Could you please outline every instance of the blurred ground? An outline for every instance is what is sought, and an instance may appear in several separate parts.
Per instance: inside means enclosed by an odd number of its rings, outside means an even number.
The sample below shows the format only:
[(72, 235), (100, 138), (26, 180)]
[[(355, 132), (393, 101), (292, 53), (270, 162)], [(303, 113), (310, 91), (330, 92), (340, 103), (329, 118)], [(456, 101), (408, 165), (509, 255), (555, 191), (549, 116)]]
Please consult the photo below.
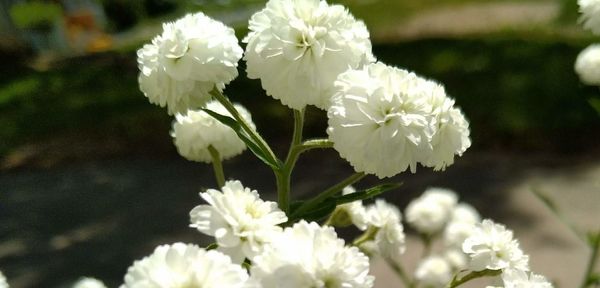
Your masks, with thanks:
[[(1, 174), (0, 181), (3, 192), (0, 222), (0, 265), (15, 287), (58, 287), (83, 275), (98, 277), (116, 286), (133, 260), (148, 254), (158, 244), (179, 241), (207, 244), (209, 240), (188, 227), (188, 211), (202, 202), (196, 194), (203, 189), (214, 186), (210, 166), (192, 163), (178, 158), (130, 158), (126, 159), (95, 161), (47, 169), (20, 170)], [(583, 244), (533, 196), (530, 189), (538, 189), (551, 196), (573, 221), (581, 228), (597, 228), (600, 203), (600, 156), (594, 155), (558, 158), (553, 155), (534, 154), (470, 153), (445, 172), (433, 172), (422, 168), (415, 176), (405, 173), (391, 180), (405, 182), (401, 189), (386, 194), (385, 198), (395, 203), (403, 210), (409, 201), (430, 186), (449, 187), (459, 192), (462, 200), (475, 206), (483, 216), (504, 223), (514, 231), (524, 250), (531, 255), (532, 268), (557, 282), (557, 287), (575, 287), (580, 279), (588, 252)], [(347, 164), (337, 159), (335, 151), (319, 151), (308, 154), (300, 162), (294, 178), (293, 196), (297, 199), (320, 190), (351, 172)], [(265, 167), (247, 154), (226, 164), (227, 176), (242, 181), (245, 185), (257, 189), (264, 197), (274, 199), (272, 175)], [(397, 287), (397, 283), (382, 263), (375, 262), (373, 270), (378, 277), (377, 287)], [(406, 262), (410, 268), (421, 249), (412, 236), (409, 240)], [(365, 188), (377, 182), (371, 176), (356, 186)], [(316, 170), (320, 177), (313, 177)]]
[[(441, 81), (471, 121), (473, 148), (445, 172), (436, 173), (422, 168), (416, 175), (403, 174), (392, 180), (405, 182), (400, 190), (384, 195), (402, 208), (428, 186), (449, 187), (459, 192), (462, 200), (475, 206), (482, 215), (506, 224), (521, 241), (523, 249), (531, 255), (533, 269), (555, 281), (558, 287), (569, 288), (578, 285), (588, 252), (583, 244), (532, 195), (531, 190), (536, 189), (551, 196), (578, 226), (599, 229), (600, 185), (599, 116), (586, 102), (599, 94), (597, 87), (582, 87), (572, 69), (575, 55), (592, 40), (573, 24), (557, 25), (564, 3), (560, 1), (481, 1), (447, 0), (443, 6), (432, 0), (404, 1), (347, 0), (343, 2), (369, 25), (376, 43), (374, 49), (379, 59)], [(156, 245), (178, 241), (206, 244), (210, 241), (188, 227), (188, 210), (201, 203), (197, 193), (215, 183), (209, 166), (187, 162), (176, 155), (168, 136), (170, 121), (164, 111), (147, 103), (137, 88), (134, 49), (159, 27), (155, 24), (137, 27), (114, 38), (122, 50), (100, 54), (62, 59), (41, 68), (22, 56), (0, 55), (3, 61), (15, 64), (0, 67), (0, 265), (13, 287), (64, 287), (82, 275), (95, 276), (116, 287), (132, 261), (150, 253)], [(257, 125), (272, 141), (279, 152), (284, 152), (290, 125), (288, 112), (263, 94), (257, 81), (248, 81), (240, 77), (226, 91), (252, 111)], [(294, 178), (294, 195), (299, 198), (321, 190), (352, 172), (348, 165), (338, 159), (334, 151), (309, 152), (299, 163)], [(272, 173), (247, 153), (225, 164), (227, 176), (240, 180), (270, 199), (274, 190)], [(372, 272), (378, 276), (376, 287), (398, 287), (398, 282), (381, 261), (376, 261)], [(323, 114), (317, 111), (308, 111), (307, 135), (323, 135)], [(406, 258), (409, 268), (421, 251), (415, 237), (410, 236)], [(249, 14), (246, 8), (243, 13), (231, 12), (227, 18), (244, 18)], [(365, 178), (358, 188), (376, 184), (375, 178)]]

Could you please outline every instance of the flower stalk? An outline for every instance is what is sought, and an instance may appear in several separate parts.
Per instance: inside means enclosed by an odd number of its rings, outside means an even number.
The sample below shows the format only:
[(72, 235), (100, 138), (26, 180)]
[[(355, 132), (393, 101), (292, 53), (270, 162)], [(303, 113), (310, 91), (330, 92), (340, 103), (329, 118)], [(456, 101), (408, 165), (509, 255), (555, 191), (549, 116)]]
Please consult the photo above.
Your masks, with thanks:
[(459, 279), (456, 274), (455, 276), (447, 287), (448, 288), (452, 288), (457, 287), (465, 283), (474, 279), (485, 277), (492, 277), (500, 275), (502, 272), (502, 270), (493, 270), (485, 269), (487, 270), (477, 271), (473, 271)]
[(225, 184), (225, 178), (222, 163), (219, 152), (211, 145), (208, 145), (208, 150), (211, 156), (213, 169), (214, 171), (216, 181), (218, 185), (218, 187), (223, 187)]

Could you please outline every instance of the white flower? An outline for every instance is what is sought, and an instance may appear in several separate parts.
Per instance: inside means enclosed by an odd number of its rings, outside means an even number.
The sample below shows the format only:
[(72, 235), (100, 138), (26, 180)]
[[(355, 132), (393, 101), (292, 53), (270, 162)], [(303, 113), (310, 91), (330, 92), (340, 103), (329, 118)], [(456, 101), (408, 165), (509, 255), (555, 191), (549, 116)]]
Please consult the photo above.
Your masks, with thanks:
[[(213, 162), (208, 148), (210, 145), (218, 151), (221, 159), (228, 159), (241, 153), (246, 149), (246, 145), (237, 135), (234, 130), (222, 123), (205, 112), (201, 110), (196, 111), (192, 110), (188, 110), (186, 114), (177, 114), (176, 119), (173, 123), (173, 128), (171, 134), (174, 139), (174, 142), (180, 155), (189, 160), (208, 163)], [(217, 101), (211, 101), (206, 106), (206, 108), (219, 114), (226, 116), (232, 117), (230, 113)], [(238, 104), (233, 104), (239, 113), (253, 129), (255, 128), (249, 112), (242, 106)]]
[(600, 86), (600, 44), (593, 44), (581, 51), (577, 57), (575, 64), (575, 70), (579, 76), (580, 79), (583, 84)]
[(418, 280), (422, 287), (433, 288), (441, 287), (445, 287), (447, 283), (451, 280), (452, 276), (452, 271), (451, 267), (447, 261), (443, 258), (438, 256), (429, 256), (420, 262), (415, 272), (415, 278)]
[(342, 239), (338, 238), (333, 228), (328, 226), (322, 227), (313, 222), (309, 223), (303, 220), (290, 227), (286, 228), (270, 245), (266, 247), (265, 252), (252, 259), (251, 275), (265, 288), (283, 287), (290, 288), (321, 287), (350, 288), (373, 287), (373, 277), (369, 275), (369, 259), (355, 247), (346, 247)]
[(582, 15), (579, 21), (583, 23), (583, 27), (591, 31), (596, 35), (600, 35), (600, 1), (596, 0), (578, 0), (579, 7), (579, 11)]
[(280, 210), (275, 202), (261, 200), (257, 191), (243, 187), (240, 181), (227, 181), (221, 191), (210, 189), (199, 195), (210, 205), (199, 205), (190, 212), (191, 226), (208, 235), (214, 236), (219, 247), (218, 249), (231, 256), (234, 261), (238, 263), (244, 260), (244, 256), (250, 258), (262, 252), (264, 245), (272, 241), (274, 235), (280, 233), (282, 229), (278, 225), (287, 221), (286, 215)]
[(103, 282), (97, 279), (88, 277), (82, 277), (71, 287), (76, 288), (106, 288), (106, 287)]
[(457, 222), (451, 222), (445, 227), (443, 236), (445, 247), (450, 247), (461, 248), (464, 241), (474, 233), (476, 226), (475, 224), (468, 223), (464, 222), (460, 222), (456, 221)]
[(264, 9), (253, 15), (249, 23), (250, 33), (243, 40), (247, 45), (244, 58), (247, 62), (248, 78), (260, 78), (263, 87), (267, 93), (291, 108), (299, 110), (307, 105), (314, 105), (322, 109), (329, 107), (330, 90), (337, 76), (349, 68), (359, 68), (363, 63), (375, 61), (372, 55), (368, 31), (362, 21), (357, 21), (342, 5), (328, 5), (325, 1), (313, 0), (270, 0)]
[(487, 218), (482, 223), (475, 227), (472, 235), (464, 241), (462, 248), (465, 253), (470, 256), (470, 270), (479, 271), (486, 269), (494, 270), (515, 269), (529, 271), (528, 256), (524, 254), (520, 248), (517, 240), (513, 239), (513, 232), (509, 230), (503, 225), (495, 223)]
[(425, 161), (432, 152), (431, 139), (434, 132), (434, 119), (426, 96), (429, 92), (423, 84), (426, 80), (419, 78), (415, 74), (379, 63), (371, 64), (360, 70), (350, 70), (341, 74), (335, 84), (335, 93), (332, 99), (332, 106), (328, 109), (329, 126), (327, 130), (330, 139), (341, 157), (349, 161), (356, 171), (374, 174), (380, 178), (393, 176), (410, 168), (415, 173), (417, 163)]
[(449, 249), (444, 252), (443, 256), (444, 258), (453, 269), (455, 271), (459, 271), (467, 268), (468, 260), (467, 256), (461, 251), (463, 250), (455, 249)]
[(423, 90), (427, 91), (425, 96), (431, 108), (431, 113), (434, 117), (435, 132), (432, 137), (431, 142), (433, 150), (429, 158), (425, 161), (425, 165), (434, 168), (434, 170), (443, 170), (448, 166), (454, 164), (454, 155), (461, 155), (471, 146), (469, 124), (465, 117), (459, 108), (454, 107), (455, 101), (447, 96), (443, 86), (433, 81), (422, 81)]
[[(369, 220), (367, 212), (360, 199), (349, 203), (342, 204), (337, 206), (331, 218), (332, 220), (332, 226), (345, 226), (353, 224), (359, 229), (363, 231), (367, 229)], [(351, 186), (347, 186), (342, 190), (342, 195), (348, 195), (356, 192), (355, 188)]]
[(544, 276), (532, 273), (528, 273), (520, 270), (509, 269), (502, 272), (502, 277), (504, 284), (504, 288), (552, 288), (553, 286)]
[(9, 288), (9, 286), (7, 282), (7, 279), (6, 278), (2, 272), (1, 270), (0, 273), (0, 288)]
[(457, 196), (452, 190), (440, 188), (430, 188), (424, 192), (424, 194), (410, 202), (406, 209), (406, 221), (419, 232), (426, 234), (434, 234), (442, 229), (449, 219), (457, 201)]
[(189, 109), (199, 108), (211, 99), (209, 92), (215, 88), (221, 90), (238, 75), (237, 64), (243, 53), (233, 30), (222, 23), (212, 19), (199, 12), (194, 14), (189, 14), (175, 22), (163, 24), (163, 32), (138, 51), (139, 82), (141, 90), (150, 102), (167, 108), (169, 114), (182, 113)]
[(401, 223), (401, 215), (399, 209), (381, 199), (377, 199), (374, 205), (369, 206), (367, 210), (370, 226), (376, 227), (377, 231), (375, 235), (374, 243), (377, 248), (376, 252), (382, 256), (396, 263), (400, 261), (401, 256), (405, 251), (405, 236), (402, 224)]
[(228, 256), (214, 250), (208, 251), (191, 244), (176, 243), (171, 245), (164, 245), (157, 247), (151, 255), (135, 262), (129, 269), (125, 277), (125, 282), (120, 288), (138, 287), (153, 288), (175, 287), (236, 288), (246, 287), (246, 283), (249, 277), (246, 271), (239, 265), (233, 264)]
[(470, 205), (466, 203), (460, 203), (453, 209), (451, 217), (451, 222), (458, 222), (475, 224), (481, 221), (480, 216), (476, 209)]

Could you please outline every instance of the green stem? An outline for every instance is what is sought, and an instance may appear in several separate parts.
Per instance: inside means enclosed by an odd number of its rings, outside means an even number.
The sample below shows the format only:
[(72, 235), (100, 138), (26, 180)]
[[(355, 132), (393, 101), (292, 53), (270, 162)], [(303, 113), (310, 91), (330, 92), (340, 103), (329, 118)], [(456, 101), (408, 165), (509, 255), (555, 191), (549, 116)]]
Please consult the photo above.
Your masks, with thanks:
[(423, 253), (422, 258), (425, 258), (430, 255), (431, 251), (432, 241), (432, 236), (423, 234), (421, 234), (421, 238), (423, 242)]
[(249, 136), (260, 148), (263, 151), (267, 152), (269, 156), (274, 163), (279, 163), (278, 159), (264, 139), (259, 135), (255, 129), (251, 128), (247, 122), (239, 113), (230, 100), (217, 89), (213, 89), (210, 94), (214, 96), (216, 100), (220, 102), (239, 124), (242, 128)]
[(588, 261), (585, 274), (584, 275), (583, 282), (580, 287), (583, 288), (590, 286), (590, 278), (594, 272), (600, 248), (600, 232), (595, 234), (590, 235), (588, 241), (591, 248), (592, 252)]
[(366, 176), (363, 172), (358, 172), (345, 179), (324, 191), (315, 197), (307, 201), (294, 212), (295, 215), (299, 215), (314, 208), (328, 198), (334, 195), (342, 190), (347, 186), (351, 185)]
[(351, 245), (358, 247), (360, 250), (360, 245), (364, 244), (365, 243), (374, 239), (376, 234), (379, 230), (379, 228), (374, 226), (369, 226), (367, 230), (360, 236), (353, 241)]
[(276, 173), (277, 183), (278, 202), (279, 206), (284, 212), (288, 213), (290, 200), (291, 175), (296, 162), (300, 153), (296, 151), (298, 147), (302, 145), (302, 137), (304, 121), (304, 109), (300, 110), (294, 110), (294, 126), (292, 140), (286, 159), (281, 169)]
[(210, 154), (211, 155), (213, 168), (216, 180), (217, 183), (219, 188), (223, 187), (225, 184), (225, 177), (224, 175), (222, 163), (219, 152), (211, 145), (208, 145), (208, 150)]
[(453, 279), (451, 283), (446, 287), (448, 288), (452, 288), (457, 287), (469, 281), (477, 278), (486, 277), (490, 277), (500, 275), (502, 271), (500, 270), (491, 270), (485, 269), (487, 270), (477, 271), (473, 271), (459, 279), (458, 280), (456, 275)]

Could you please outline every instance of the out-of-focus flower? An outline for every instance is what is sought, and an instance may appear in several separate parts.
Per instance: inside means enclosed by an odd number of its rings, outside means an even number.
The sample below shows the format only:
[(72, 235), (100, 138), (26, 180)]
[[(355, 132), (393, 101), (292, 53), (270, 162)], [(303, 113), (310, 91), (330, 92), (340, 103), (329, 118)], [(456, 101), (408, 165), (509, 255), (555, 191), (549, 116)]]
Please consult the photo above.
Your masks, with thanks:
[(322, 109), (328, 109), (330, 101), (330, 91), (337, 76), (349, 68), (358, 68), (365, 63), (374, 61), (368, 31), (362, 21), (357, 21), (342, 5), (329, 5), (325, 1), (313, 0), (270, 0), (264, 9), (254, 14), (250, 20), (249, 27), (250, 32), (243, 40), (247, 45), (244, 58), (247, 62), (248, 78), (260, 78), (263, 87), (267, 93), (289, 107), (295, 109), (300, 109), (308, 105), (314, 105)]
[(441, 257), (437, 256), (429, 256), (420, 262), (415, 272), (415, 277), (419, 282), (422, 287), (433, 288), (438, 288), (444, 287), (451, 280), (452, 276), (452, 271), (451, 267), (445, 259)]
[(141, 90), (151, 103), (167, 108), (168, 114), (183, 113), (189, 109), (199, 108), (209, 101), (211, 97), (209, 92), (214, 89), (224, 90), (225, 85), (238, 76), (237, 63), (242, 56), (243, 51), (239, 45), (233, 29), (218, 21), (212, 19), (200, 13), (190, 14), (174, 22), (164, 24), (162, 33), (154, 38), (150, 44), (146, 44), (138, 52), (139, 82)]
[(7, 279), (6, 278), (2, 272), (1, 270), (0, 273), (0, 288), (9, 288), (9, 286), (7, 282)]
[(125, 277), (125, 282), (120, 288), (145, 287), (149, 288), (182, 287), (225, 288), (239, 288), (246, 287), (249, 276), (241, 266), (232, 263), (230, 257), (214, 250), (208, 251), (191, 244), (176, 243), (171, 245), (164, 245), (157, 247), (151, 255), (135, 262), (129, 269)]
[(480, 222), (481, 220), (480, 216), (476, 209), (470, 205), (466, 203), (459, 203), (453, 210), (451, 214), (451, 222), (455, 222), (468, 223), (475, 224)]
[(457, 201), (457, 196), (452, 190), (440, 188), (430, 188), (424, 192), (424, 194), (410, 202), (405, 211), (407, 223), (423, 234), (433, 234), (440, 231), (448, 221)]
[(403, 227), (401, 223), (401, 215), (399, 209), (393, 205), (388, 203), (381, 199), (377, 199), (374, 205), (367, 207), (367, 211), (369, 218), (369, 226), (377, 228), (376, 230), (373, 247), (377, 247), (375, 251), (370, 251), (376, 253), (395, 263), (399, 263), (401, 256), (405, 251), (405, 236)]
[(235, 263), (241, 263), (245, 257), (251, 258), (263, 251), (264, 246), (272, 241), (276, 235), (283, 230), (278, 225), (287, 221), (285, 213), (280, 210), (275, 202), (261, 200), (257, 191), (243, 187), (241, 181), (227, 181), (221, 191), (210, 189), (200, 195), (209, 204), (196, 206), (190, 213), (191, 226), (208, 235), (214, 236), (219, 247), (219, 250), (231, 256)]
[(600, 35), (600, 1), (596, 0), (578, 0), (579, 8), (579, 12), (582, 14), (580, 20), (583, 24), (583, 27), (591, 31), (596, 35)]
[(106, 287), (103, 282), (97, 279), (89, 277), (83, 277), (77, 281), (72, 287), (73, 288), (106, 288)]
[(303, 220), (287, 228), (266, 247), (265, 252), (252, 259), (251, 275), (262, 287), (267, 288), (285, 287), (292, 288), (319, 287), (372, 287), (374, 279), (369, 274), (369, 259), (355, 247), (346, 247), (342, 239), (338, 238), (333, 228), (328, 226), (322, 227), (313, 222), (309, 223)]
[(467, 268), (468, 260), (467, 256), (461, 251), (463, 250), (455, 249), (449, 249), (444, 252), (443, 256), (444, 258), (453, 269), (455, 271), (459, 271)]
[(480, 271), (485, 269), (496, 270), (513, 269), (527, 271), (529, 270), (529, 257), (520, 249), (518, 241), (513, 238), (513, 232), (509, 230), (503, 225), (495, 223), (487, 218), (480, 224), (476, 226), (471, 236), (465, 240), (462, 247), (464, 252), (470, 256), (470, 269), (474, 271)]
[(502, 277), (504, 284), (504, 288), (552, 288), (553, 286), (544, 276), (532, 273), (528, 273), (520, 270), (509, 269), (502, 272)]
[[(575, 70), (579, 76), (580, 79), (583, 84), (600, 86), (600, 44), (593, 44), (581, 51), (577, 57), (575, 64)], [(595, 1), (599, 3), (600, 1)]]
[[(186, 114), (177, 114), (173, 126), (171, 134), (174, 139), (174, 142), (180, 155), (189, 160), (200, 162), (211, 163), (212, 159), (208, 147), (211, 146), (219, 152), (221, 160), (228, 159), (241, 153), (246, 149), (246, 145), (237, 135), (234, 130), (222, 123), (205, 112), (201, 110), (196, 111), (192, 110), (188, 110)], [(222, 115), (232, 117), (230, 113), (217, 101), (211, 101), (206, 106), (207, 109)], [(255, 127), (252, 121), (250, 113), (242, 106), (238, 104), (234, 104), (234, 106), (244, 120), (254, 129)]]

